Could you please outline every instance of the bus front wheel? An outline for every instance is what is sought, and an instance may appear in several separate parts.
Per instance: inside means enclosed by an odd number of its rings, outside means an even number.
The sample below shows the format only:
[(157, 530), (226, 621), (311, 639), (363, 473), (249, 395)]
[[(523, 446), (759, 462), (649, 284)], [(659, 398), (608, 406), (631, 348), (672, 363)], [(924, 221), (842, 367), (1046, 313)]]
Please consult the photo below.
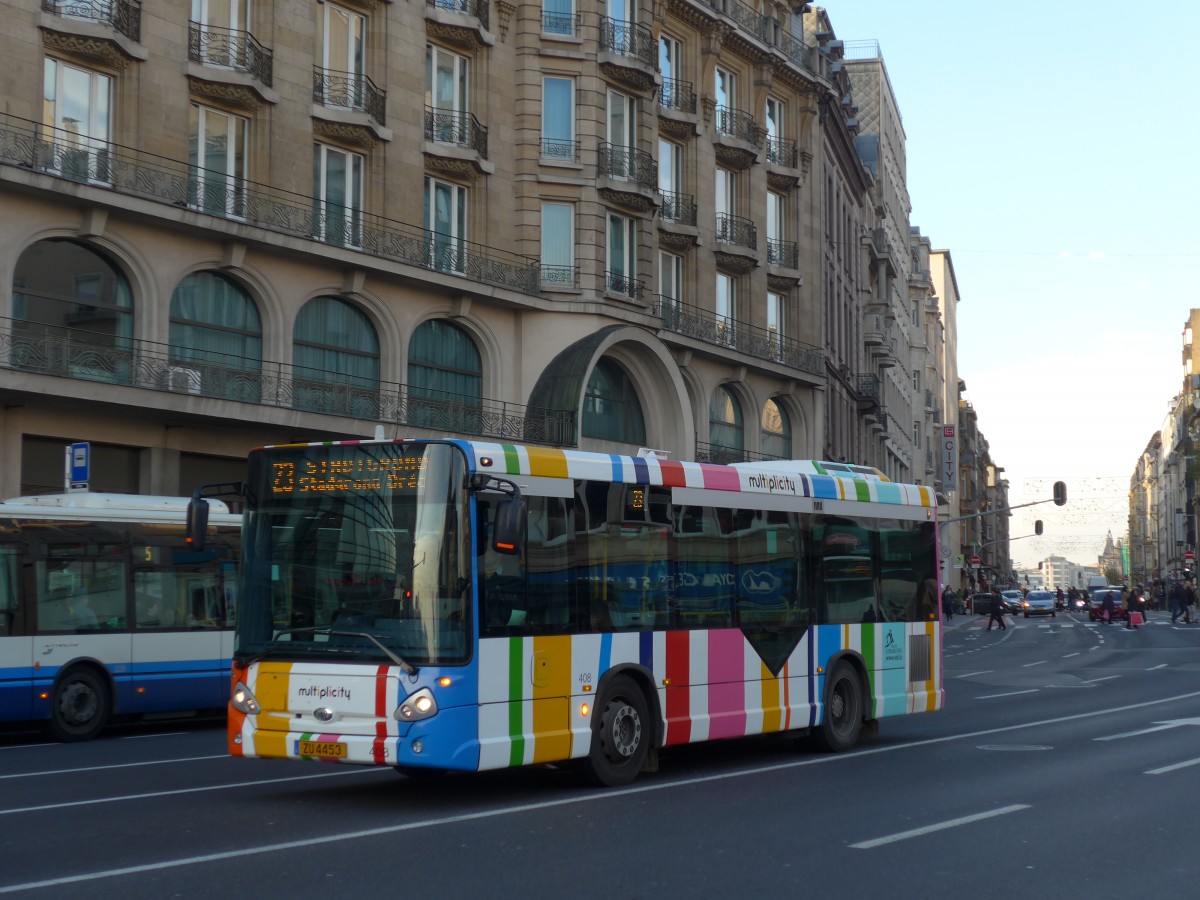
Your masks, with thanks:
[(828, 752), (840, 752), (852, 748), (857, 742), (863, 723), (863, 696), (860, 682), (854, 668), (846, 662), (837, 662), (827, 677), (824, 716), (821, 724), (815, 735), (819, 746)]
[(612, 787), (631, 783), (643, 767), (648, 753), (651, 733), (648, 705), (644, 694), (633, 680), (624, 676), (616, 676), (610, 684), (599, 712), (599, 718), (592, 732), (590, 752), (586, 760), (586, 771), (592, 781), (600, 785)]
[(90, 740), (98, 735), (107, 722), (110, 710), (110, 700), (108, 690), (101, 677), (92, 670), (85, 668), (77, 668), (69, 671), (59, 679), (53, 694), (51, 714), (48, 726), (49, 735), (58, 741), (71, 742)]

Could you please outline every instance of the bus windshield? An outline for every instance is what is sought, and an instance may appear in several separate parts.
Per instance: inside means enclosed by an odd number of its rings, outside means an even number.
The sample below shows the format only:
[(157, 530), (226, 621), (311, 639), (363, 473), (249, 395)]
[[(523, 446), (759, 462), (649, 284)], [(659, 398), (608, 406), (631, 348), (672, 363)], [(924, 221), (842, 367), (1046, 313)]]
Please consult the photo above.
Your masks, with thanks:
[(350, 443), (275, 447), (256, 451), (250, 459), (244, 522), (246, 551), (254, 563), (243, 570), (245, 596), (237, 618), (235, 655), (242, 660), (281, 658), (364, 660), (420, 665), (465, 663), (471, 644), (470, 526), (466, 496), (466, 460), (453, 444), (408, 442), (404, 443)]

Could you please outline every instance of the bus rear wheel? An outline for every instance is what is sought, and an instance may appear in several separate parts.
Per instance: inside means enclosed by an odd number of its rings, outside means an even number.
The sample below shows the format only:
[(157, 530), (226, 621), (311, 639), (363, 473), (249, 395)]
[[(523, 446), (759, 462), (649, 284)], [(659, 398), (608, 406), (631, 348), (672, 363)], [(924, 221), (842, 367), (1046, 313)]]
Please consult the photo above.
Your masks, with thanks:
[(827, 677), (824, 715), (822, 723), (815, 733), (817, 743), (824, 751), (839, 752), (850, 749), (856, 744), (862, 728), (864, 703), (861, 684), (853, 667), (845, 662), (837, 662)]
[(585, 762), (585, 770), (590, 779), (599, 785), (613, 787), (631, 783), (643, 767), (648, 753), (651, 734), (648, 704), (644, 694), (633, 680), (624, 676), (617, 676), (612, 680), (605, 693), (598, 720), (592, 732), (590, 752)]
[(51, 737), (61, 742), (73, 742), (89, 740), (97, 736), (107, 723), (110, 711), (110, 699), (107, 687), (100, 676), (90, 669), (76, 668), (69, 671), (59, 679), (54, 691), (48, 730)]

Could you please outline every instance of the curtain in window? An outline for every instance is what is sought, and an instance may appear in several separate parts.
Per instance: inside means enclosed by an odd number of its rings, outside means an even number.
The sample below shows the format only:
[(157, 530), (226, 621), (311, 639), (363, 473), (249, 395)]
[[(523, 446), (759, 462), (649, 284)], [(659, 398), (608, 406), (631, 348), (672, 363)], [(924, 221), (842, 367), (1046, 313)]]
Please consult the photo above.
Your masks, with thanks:
[(585, 437), (642, 445), (646, 443), (644, 417), (635, 387), (626, 373), (618, 364), (606, 359), (600, 359), (594, 368), (585, 391), (582, 424), (582, 432)]
[(241, 377), (236, 373), (259, 373), (261, 369), (261, 322), (255, 303), (240, 286), (220, 274), (209, 272), (198, 272), (187, 277), (175, 288), (170, 307), (170, 358), (172, 365), (181, 364), (196, 371), (191, 377), (198, 388), (194, 392), (257, 403), (261, 390), (258, 379)]
[(727, 387), (719, 386), (714, 392), (710, 401), (710, 443), (720, 446), (741, 451), (743, 447), (743, 426), (742, 413), (738, 401)]
[(477, 434), (482, 431), (481, 410), (482, 371), (479, 352), (472, 338), (460, 328), (449, 322), (441, 320), (430, 320), (420, 325), (414, 332), (410, 343), (408, 371), (409, 394), (406, 420), (409, 424), (441, 430)]
[(542, 281), (569, 285), (574, 285), (574, 264), (573, 253), (574, 247), (573, 208), (570, 204), (544, 203), (542, 207), (541, 236)]
[(332, 297), (319, 297), (308, 302), (297, 317), (294, 332), (295, 383), (293, 387), (293, 403), (301, 408), (372, 418), (378, 415), (371, 407), (378, 403), (379, 377), (379, 346), (376, 332), (366, 315), (346, 302)]
[(791, 435), (790, 422), (785, 411), (773, 400), (768, 400), (764, 405), (761, 419), (763, 455), (769, 458), (786, 459), (791, 457)]

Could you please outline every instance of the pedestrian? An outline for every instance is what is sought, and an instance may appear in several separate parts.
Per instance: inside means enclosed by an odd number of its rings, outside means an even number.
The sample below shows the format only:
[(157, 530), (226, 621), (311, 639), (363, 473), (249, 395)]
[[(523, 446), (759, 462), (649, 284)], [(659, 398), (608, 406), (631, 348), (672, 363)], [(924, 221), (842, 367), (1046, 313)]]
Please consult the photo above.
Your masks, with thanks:
[(1110, 590), (1103, 591), (1103, 597), (1101, 603), (1101, 618), (1106, 625), (1110, 624), (1115, 615), (1114, 591)]
[(1137, 627), (1133, 622), (1133, 615), (1137, 604), (1135, 591), (1129, 588), (1127, 592), (1122, 588), (1124, 596), (1123, 599), (1126, 611), (1126, 629), (1129, 630)]
[(1185, 583), (1183, 601), (1185, 624), (1192, 624), (1194, 620), (1191, 611), (1197, 602), (1197, 596), (1190, 580)]
[(1006, 630), (1006, 626), (1003, 614), (1003, 599), (999, 593), (992, 593), (991, 611), (987, 629), (990, 633), (993, 622), (998, 623), (1000, 630)]
[(942, 596), (942, 605), (946, 621), (949, 622), (953, 617), (955, 598), (955, 593), (951, 587), (947, 584), (944, 589)]
[(1183, 582), (1176, 580), (1171, 587), (1170, 597), (1171, 621), (1173, 625), (1177, 623), (1178, 618), (1185, 612), (1184, 602), (1185, 594)]

